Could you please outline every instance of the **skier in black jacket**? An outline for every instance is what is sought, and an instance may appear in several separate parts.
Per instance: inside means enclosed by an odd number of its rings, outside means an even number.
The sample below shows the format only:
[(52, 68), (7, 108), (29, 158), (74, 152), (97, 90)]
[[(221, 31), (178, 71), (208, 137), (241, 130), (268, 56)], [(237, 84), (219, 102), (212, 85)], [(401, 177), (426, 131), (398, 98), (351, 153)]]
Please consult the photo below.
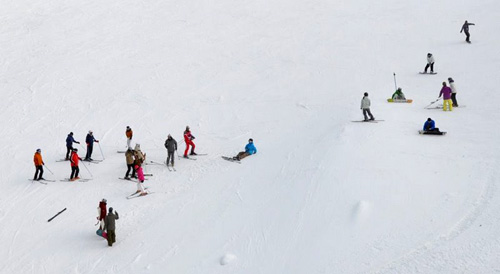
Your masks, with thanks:
[(466, 20), (463, 25), (461, 29), (460, 33), (464, 32), (466, 36), (466, 42), (470, 43), (470, 36), (469, 29), (469, 25), (476, 25), (473, 23), (468, 23), (468, 21)]

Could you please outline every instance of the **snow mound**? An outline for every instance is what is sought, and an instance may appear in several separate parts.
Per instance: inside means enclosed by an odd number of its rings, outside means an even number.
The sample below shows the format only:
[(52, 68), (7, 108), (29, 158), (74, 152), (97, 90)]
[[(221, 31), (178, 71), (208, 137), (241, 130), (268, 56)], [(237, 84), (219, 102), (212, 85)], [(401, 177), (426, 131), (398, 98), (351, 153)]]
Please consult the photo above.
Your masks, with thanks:
[(237, 257), (237, 256), (233, 254), (227, 253), (229, 254), (225, 254), (220, 260), (220, 264), (223, 265), (227, 265), (231, 263), (238, 258)]

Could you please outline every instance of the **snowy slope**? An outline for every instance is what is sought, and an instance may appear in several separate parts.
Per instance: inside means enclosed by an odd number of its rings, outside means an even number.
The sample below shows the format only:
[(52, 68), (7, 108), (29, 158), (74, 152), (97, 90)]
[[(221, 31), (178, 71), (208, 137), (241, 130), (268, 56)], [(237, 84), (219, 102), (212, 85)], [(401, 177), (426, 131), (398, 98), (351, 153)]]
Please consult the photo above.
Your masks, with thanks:
[[(0, 273), (499, 273), (500, 230), (498, 186), (500, 150), (497, 143), (500, 138), (496, 83), (500, 70), (500, 38), (496, 34), (500, 24), (500, 2), (491, 0), (465, 1), (337, 1), (132, 1), (20, 1), (2, 3), (0, 14), (0, 109), (2, 113), (0, 183), (4, 192), (0, 199)], [(182, 131), (190, 124), (199, 153), (209, 153), (193, 161), (178, 159), (175, 173), (162, 166), (148, 165), (145, 172), (154, 174), (145, 184), (155, 194), (129, 201), (124, 197), (135, 191), (135, 184), (117, 179), (126, 172), (124, 155), (115, 152), (125, 148), (125, 126), (132, 126), (135, 140), (151, 160), (162, 162), (167, 155), (162, 143), (170, 132), (179, 143), (182, 154)], [(81, 176), (94, 179), (88, 182), (50, 182), (46, 185), (30, 182), (34, 169), (31, 158), (37, 148), (41, 148), (46, 165), (55, 175), (46, 171), (44, 177), (59, 180), (70, 176), (69, 163), (55, 161), (64, 157), (66, 136), (71, 130), (82, 144), (87, 130), (92, 129), (103, 150), (105, 162), (81, 166)], [(111, 249), (95, 233), (96, 206), (102, 197), (121, 214), (117, 224), (117, 242)], [(467, 106), (450, 112), (423, 109), (439, 94), (441, 83), (452, 76), (459, 90), (458, 102)], [(362, 118), (359, 106), (363, 92), (369, 92), (375, 117), (386, 121), (375, 124), (351, 123)], [(259, 153), (242, 161), (240, 165), (221, 160), (220, 155), (236, 155), (252, 136)], [(390, 104), (385, 101), (394, 91), (393, 72), (408, 98), (414, 99), (414, 104)], [(423, 136), (416, 134), (429, 116), (448, 134), (443, 137)], [(435, 54), (437, 75), (418, 75), (425, 65), (426, 52)], [(466, 44), (459, 28), (465, 19), (477, 24), (471, 27), (472, 44)], [(68, 209), (49, 224), (46, 220), (64, 208)], [(98, 147), (94, 148), (94, 159), (102, 156)]]

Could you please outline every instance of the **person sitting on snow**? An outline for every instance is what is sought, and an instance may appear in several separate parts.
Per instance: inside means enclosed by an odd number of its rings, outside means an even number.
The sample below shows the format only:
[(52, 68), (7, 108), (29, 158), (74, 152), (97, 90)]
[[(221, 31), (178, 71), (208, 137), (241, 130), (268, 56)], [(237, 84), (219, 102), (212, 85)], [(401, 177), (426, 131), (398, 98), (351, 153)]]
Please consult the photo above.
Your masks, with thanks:
[(424, 132), (439, 132), (439, 128), (436, 128), (435, 125), (435, 121), (430, 118), (428, 118), (426, 122), (424, 124), (423, 128)]
[(392, 96), (392, 99), (395, 100), (406, 100), (404, 93), (403, 93), (401, 88), (399, 86), (398, 88)]
[(245, 151), (239, 152), (237, 156), (233, 157), (233, 160), (235, 160), (239, 161), (244, 158), (253, 154), (257, 154), (257, 150), (253, 143), (253, 139), (251, 137), (248, 142), (249, 142), (245, 147)]

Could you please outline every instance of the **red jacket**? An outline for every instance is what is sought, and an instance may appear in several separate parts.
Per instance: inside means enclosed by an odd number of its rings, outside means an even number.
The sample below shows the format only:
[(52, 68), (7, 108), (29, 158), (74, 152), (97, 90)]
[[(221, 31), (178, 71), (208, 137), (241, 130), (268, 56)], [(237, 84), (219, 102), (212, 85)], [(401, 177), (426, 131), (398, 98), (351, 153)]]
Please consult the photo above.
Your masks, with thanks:
[(74, 166), (78, 166), (79, 160), (80, 159), (77, 153), (76, 152), (72, 152), (70, 162), (71, 162), (71, 166), (74, 167)]
[(99, 204), (100, 212), (99, 220), (103, 220), (106, 216), (107, 211), (106, 208), (107, 204), (105, 202), (101, 201)]
[(190, 143), (192, 139), (193, 139), (190, 131), (186, 130), (184, 133), (184, 139), (186, 143)]

